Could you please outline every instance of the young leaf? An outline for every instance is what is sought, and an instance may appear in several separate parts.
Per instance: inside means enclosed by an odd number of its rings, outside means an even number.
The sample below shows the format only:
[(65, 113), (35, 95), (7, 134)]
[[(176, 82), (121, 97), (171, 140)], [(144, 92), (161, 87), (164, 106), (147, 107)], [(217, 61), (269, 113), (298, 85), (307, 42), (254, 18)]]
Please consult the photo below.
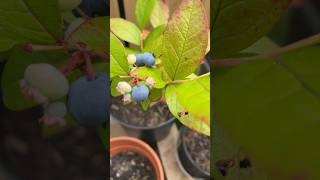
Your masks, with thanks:
[(167, 24), (169, 17), (169, 11), (168, 2), (165, 2), (161, 0), (157, 0), (155, 4), (154, 8), (150, 16), (150, 21), (153, 27), (158, 27), (158, 26)]
[(215, 117), (219, 123), (230, 135), (235, 140), (245, 148), (249, 153), (253, 155), (258, 163), (274, 171), (284, 173), (291, 178), (298, 176), (313, 179), (320, 179), (320, 174), (318, 168), (320, 165), (320, 154), (316, 153), (320, 151), (320, 142), (317, 140), (320, 135), (320, 104), (319, 100), (320, 88), (320, 72), (318, 67), (320, 67), (319, 55), (320, 47), (311, 47), (283, 55), (278, 61), (260, 60), (244, 63), (214, 78), (213, 83), (215, 84), (214, 95), (214, 113)]
[(111, 18), (110, 21), (110, 28), (111, 32), (117, 36), (119, 38), (123, 40), (139, 46), (140, 46), (141, 40), (141, 33), (139, 29), (136, 25), (129, 21), (119, 18)]
[(141, 29), (143, 29), (148, 22), (149, 20), (150, 15), (153, 10), (155, 4), (157, 0), (137, 0), (136, 3), (136, 5), (135, 14), (138, 26)]
[(184, 124), (190, 128), (195, 130), (208, 136), (210, 136), (210, 76), (206, 76), (196, 79), (192, 80), (179, 84), (173, 84), (169, 85), (166, 89), (165, 95), (166, 101), (172, 114)]
[(187, 76), (195, 71), (203, 57), (205, 53), (207, 47), (208, 37), (208, 25), (206, 13), (203, 6), (201, 0), (183, 0), (180, 6), (174, 13), (168, 24), (164, 33), (163, 38), (162, 59), (165, 70), (168, 74), (172, 80), (179, 79), (183, 79)]
[(1, 12), (0, 21), (0, 40), (1, 44), (0, 51), (4, 51), (10, 49), (13, 45), (17, 44), (26, 43), (35, 43), (42, 44), (55, 43), (58, 39), (62, 37), (62, 24), (61, 17), (58, 6), (58, 2), (55, 0), (40, 1), (36, 0), (10, 0), (8, 1), (0, 1), (0, 8)]
[(267, 33), (277, 21), (288, 5), (288, 0), (261, 0), (257, 1), (247, 0), (240, 1), (228, 0), (214, 0), (211, 4), (213, 17), (211, 19), (211, 27), (213, 27), (211, 31), (212, 37), (211, 37), (212, 49), (214, 49), (213, 56), (218, 57), (227, 56), (238, 52), (250, 46), (251, 45)]
[(32, 107), (36, 105), (34, 102), (27, 98), (22, 95), (21, 90), (19, 86), (19, 82), (24, 76), (24, 72), (26, 68), (29, 64), (36, 63), (48, 63), (53, 65), (59, 67), (66, 63), (68, 60), (68, 54), (60, 51), (56, 52), (36, 53), (28, 53), (21, 49), (16, 48), (12, 50), (12, 51), (4, 68), (2, 76), (2, 84), (3, 100), (5, 105), (11, 110), (21, 110), (26, 109)]
[(140, 78), (145, 79), (149, 77), (152, 77), (155, 82), (154, 87), (155, 88), (162, 88), (164, 87), (166, 83), (162, 80), (162, 75), (160, 70), (152, 68), (144, 67), (140, 67), (138, 68), (132, 72), (132, 75), (136, 76)]
[(127, 75), (127, 73), (129, 70), (129, 66), (125, 53), (125, 49), (123, 45), (117, 37), (112, 33), (110, 33), (110, 78), (111, 78), (118, 75)]
[(109, 40), (108, 40), (106, 35), (107, 31), (107, 27), (109, 23), (109, 18), (107, 17), (97, 17), (83, 22), (78, 28), (76, 28), (74, 32), (72, 32), (67, 40), (70, 45), (72, 46), (77, 43), (81, 42), (85, 44), (87, 48), (93, 50), (104, 53), (109, 53)]
[(141, 106), (144, 111), (147, 111), (151, 102), (149, 99), (149, 98), (145, 100), (140, 103)]
[[(144, 49), (145, 53), (146, 51), (151, 52), (149, 51), (154, 49), (152, 48), (155, 47), (157, 45), (158, 41), (156, 41), (162, 34), (164, 30), (165, 26), (163, 25), (161, 25), (157, 27), (152, 30), (147, 37), (144, 42)], [(152, 52), (154, 51), (150, 51)]]

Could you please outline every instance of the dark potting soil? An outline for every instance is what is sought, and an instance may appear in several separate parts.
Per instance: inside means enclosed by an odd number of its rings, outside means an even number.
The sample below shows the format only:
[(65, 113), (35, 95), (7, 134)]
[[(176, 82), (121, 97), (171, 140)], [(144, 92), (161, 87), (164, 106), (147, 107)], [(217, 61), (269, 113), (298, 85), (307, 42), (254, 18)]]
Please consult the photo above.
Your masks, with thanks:
[(155, 180), (156, 178), (153, 167), (148, 159), (140, 154), (133, 152), (129, 151), (127, 152), (121, 152), (113, 156), (110, 161), (110, 180)]
[(185, 132), (183, 139), (184, 143), (185, 144), (190, 155), (193, 160), (200, 168), (206, 172), (210, 172), (210, 138), (202, 134), (196, 132), (188, 128)]
[(42, 115), (41, 108), (34, 108), (30, 110), (18, 112), (13, 112), (5, 110), (1, 111), (0, 132), (0, 179), (2, 180), (2, 168), (8, 173), (22, 180), (89, 180), (106, 179), (108, 165), (106, 159), (107, 154), (102, 145), (97, 131), (97, 127), (87, 127), (77, 126), (53, 136), (44, 138), (42, 135), (42, 130), (38, 120)]
[(167, 105), (163, 103), (158, 103), (152, 106), (146, 111), (144, 111), (140, 105), (141, 104), (133, 103), (129, 103), (131, 104), (124, 105), (122, 101), (122, 97), (115, 97), (117, 98), (112, 98), (111, 113), (115, 118), (128, 124), (143, 127), (152, 127), (167, 121), (173, 117), (171, 114)]

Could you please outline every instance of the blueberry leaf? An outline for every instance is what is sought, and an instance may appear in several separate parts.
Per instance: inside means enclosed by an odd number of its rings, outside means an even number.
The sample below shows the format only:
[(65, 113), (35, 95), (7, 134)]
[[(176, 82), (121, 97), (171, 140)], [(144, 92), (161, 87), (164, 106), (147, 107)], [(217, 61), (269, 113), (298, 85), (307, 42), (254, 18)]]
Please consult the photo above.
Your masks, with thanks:
[(286, 10), (289, 0), (262, 0), (258, 1), (248, 0), (239, 1), (231, 0), (214, 0), (211, 4), (212, 8), (211, 27), (212, 27), (211, 31), (212, 37), (211, 41), (215, 43), (212, 44), (212, 49), (214, 49), (213, 56), (218, 57), (223, 57), (234, 54), (250, 46), (268, 32), (281, 16), (281, 14)]
[(37, 1), (39, 0), (12, 0), (8, 1), (1, 1), (0, 4), (1, 15), (0, 18), (0, 43), (1, 41), (0, 51), (5, 51), (13, 47), (15, 44), (28, 43), (46, 44), (55, 43), (57, 39), (62, 38), (62, 22), (57, 0)]
[(165, 26), (166, 25), (161, 25), (157, 27), (152, 30), (144, 41), (144, 52), (155, 52), (156, 50), (155, 48), (160, 45), (158, 44), (162, 42), (157, 41), (158, 38), (162, 38), (159, 36), (161, 36), (164, 30)]
[(149, 18), (153, 10), (155, 4), (157, 0), (137, 0), (136, 3), (136, 5), (135, 14), (137, 22), (139, 28), (142, 29), (145, 27), (149, 20)]
[(125, 49), (123, 45), (119, 39), (112, 33), (110, 33), (110, 62), (110, 78), (121, 75), (127, 75), (127, 74), (129, 70), (129, 66), (125, 53)]
[[(258, 166), (255, 162), (244, 150), (240, 145), (231, 140), (227, 134), (220, 127), (218, 123), (214, 123), (213, 135), (214, 137), (212, 140), (213, 147), (211, 152), (213, 165), (212, 171), (213, 173), (213, 177), (216, 179), (232, 180), (236, 179), (255, 180), (259, 179), (260, 180), (267, 180), (268, 178), (267, 174), (260, 168)], [(223, 168), (224, 172), (221, 172), (221, 166), (224, 164), (219, 164), (219, 161), (232, 161), (233, 163), (231, 166), (224, 169)], [(243, 162), (248, 162), (245, 166)]]
[(72, 32), (67, 40), (70, 45), (70, 46), (74, 46), (75, 44), (80, 42), (85, 44), (87, 49), (92, 50), (94, 50), (98, 52), (105, 53), (107, 54), (109, 49), (109, 41), (106, 35), (107, 33), (107, 27), (109, 23), (109, 18), (107, 17), (97, 17), (83, 22), (78, 28), (76, 28), (74, 32)]
[(178, 8), (173, 14), (169, 21), (164, 33), (163, 38), (162, 59), (165, 70), (169, 76), (172, 80), (183, 79), (187, 76), (195, 71), (205, 54), (207, 46), (208, 38), (208, 23), (206, 13), (203, 5), (201, 0), (182, 0), (182, 2)]
[(255, 159), (260, 164), (275, 171), (285, 173), (288, 179), (297, 176), (301, 177), (305, 176), (311, 179), (320, 179), (320, 174), (318, 168), (320, 165), (320, 155), (314, 152), (320, 151), (320, 143), (317, 138), (320, 136), (319, 130), (320, 126), (320, 104), (319, 100), (320, 88), (320, 72), (318, 68), (320, 65), (319, 47), (315, 46), (285, 54), (274, 61), (268, 60), (259, 60), (245, 63), (233, 68), (222, 74), (215, 76), (213, 82), (215, 85), (214, 98), (214, 113), (215, 117), (223, 129), (230, 134), (230, 138), (243, 146)]
[(158, 26), (167, 24), (169, 17), (169, 11), (168, 2), (166, 2), (162, 0), (157, 0), (155, 4), (154, 8), (150, 16), (150, 21), (153, 27), (158, 27)]
[(203, 77), (178, 84), (171, 84), (166, 88), (165, 97), (171, 113), (181, 122), (188, 127), (206, 135), (210, 137), (210, 77), (208, 76)]
[(111, 18), (110, 21), (110, 28), (111, 32), (117, 36), (120, 39), (136, 45), (140, 46), (141, 40), (140, 35), (141, 33), (139, 29), (136, 25), (131, 22), (124, 19), (118, 18)]

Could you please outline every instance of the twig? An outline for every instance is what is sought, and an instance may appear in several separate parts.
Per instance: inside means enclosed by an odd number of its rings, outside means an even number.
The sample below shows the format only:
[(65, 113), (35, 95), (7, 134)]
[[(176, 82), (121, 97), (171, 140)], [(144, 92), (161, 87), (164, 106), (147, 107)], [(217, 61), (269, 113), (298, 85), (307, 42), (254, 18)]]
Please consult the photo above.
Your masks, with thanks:
[(209, 73), (203, 74), (199, 76), (197, 76), (193, 78), (182, 80), (177, 80), (169, 82), (168, 84), (177, 84), (186, 82), (195, 80), (208, 76), (210, 76), (210, 71)]
[(285, 53), (308, 46), (314, 45), (315, 44), (320, 43), (320, 34), (319, 34), (312, 36), (302, 40), (296, 42), (286, 46), (276, 49), (270, 52), (265, 53), (254, 56), (247, 57), (233, 58), (219, 59), (213, 60), (213, 62), (214, 66), (218, 66), (222, 67), (238, 65), (239, 64), (247, 61), (258, 60), (273, 60), (273, 58), (280, 56)]

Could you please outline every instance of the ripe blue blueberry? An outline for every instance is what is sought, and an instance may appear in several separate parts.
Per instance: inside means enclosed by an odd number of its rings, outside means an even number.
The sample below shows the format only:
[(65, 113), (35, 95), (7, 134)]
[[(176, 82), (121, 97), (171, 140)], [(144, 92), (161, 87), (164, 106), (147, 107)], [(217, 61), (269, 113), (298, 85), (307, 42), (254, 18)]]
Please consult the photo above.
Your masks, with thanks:
[(69, 92), (68, 103), (68, 107), (69, 111), (74, 119), (79, 123), (85, 125), (96, 125), (101, 123), (106, 122), (109, 116), (108, 108), (109, 102), (109, 75), (106, 73), (95, 73), (95, 80), (89, 81), (85, 75), (73, 83), (71, 87)]
[(143, 54), (136, 54), (136, 60), (135, 65), (139, 67), (142, 66), (144, 66), (143, 59), (145, 58)]
[(146, 100), (147, 99), (149, 94), (149, 90), (147, 86), (143, 85), (138, 85), (132, 88), (132, 90), (131, 95), (132, 99), (139, 102), (140, 101)]
[(155, 63), (155, 57), (153, 56), (154, 55), (148, 52), (147, 52), (142, 55), (144, 55), (143, 62), (146, 66), (150, 67), (154, 65)]

